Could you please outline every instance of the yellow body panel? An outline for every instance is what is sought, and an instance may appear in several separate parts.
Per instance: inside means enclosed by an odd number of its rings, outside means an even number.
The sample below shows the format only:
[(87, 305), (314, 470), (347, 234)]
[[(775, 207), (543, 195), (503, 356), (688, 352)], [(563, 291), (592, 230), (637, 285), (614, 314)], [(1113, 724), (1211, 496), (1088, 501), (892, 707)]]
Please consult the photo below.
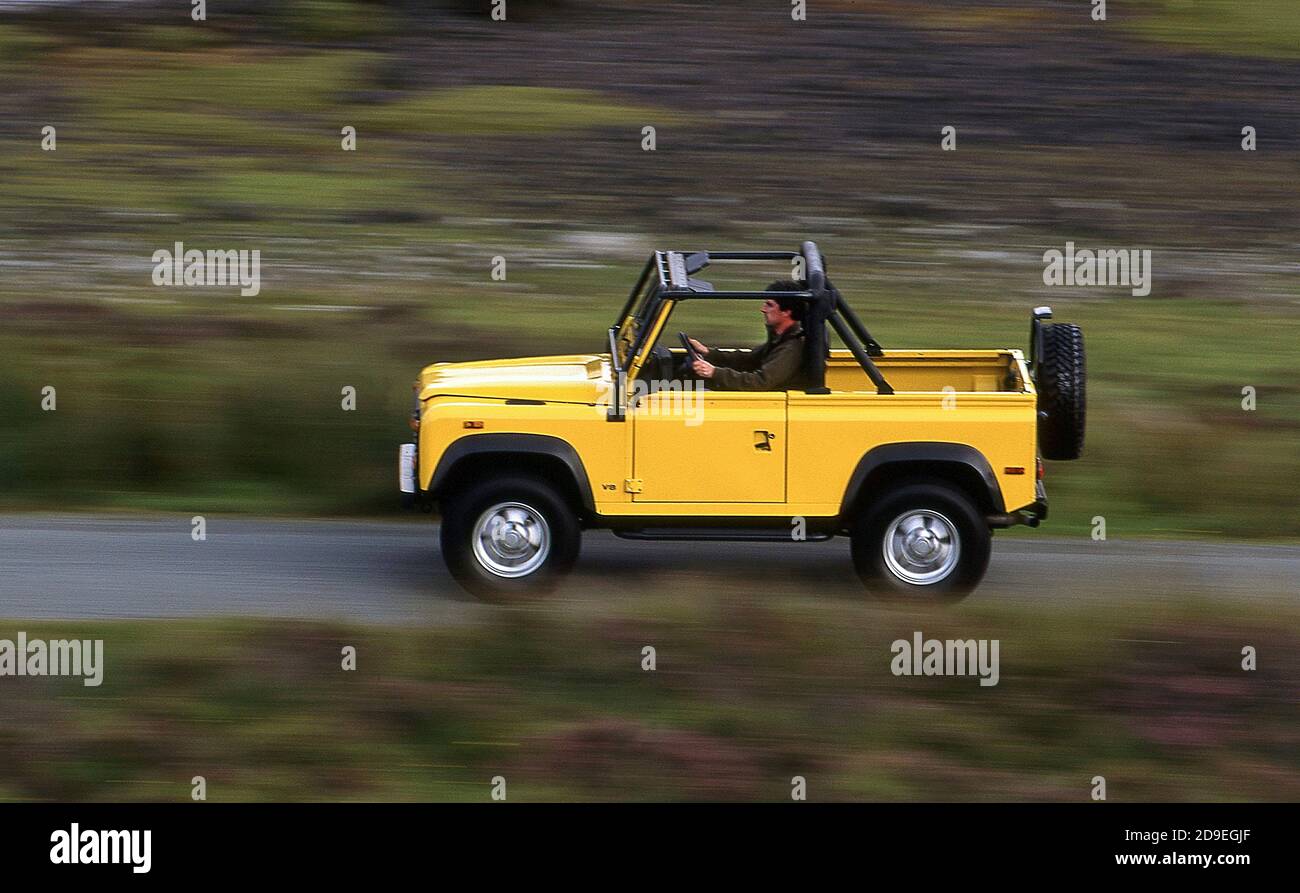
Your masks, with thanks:
[(437, 363), (423, 369), (418, 384), (422, 401), (441, 395), (527, 399), (581, 403), (593, 403), (598, 399), (600, 387), (609, 387), (608, 355), (579, 354), (530, 358), (521, 358), (463, 363)]
[(599, 515), (611, 517), (830, 517), (838, 514), (851, 476), (860, 459), (874, 447), (899, 442), (941, 442), (969, 445), (985, 457), (997, 477), (1008, 512), (1035, 502), (1036, 397), (1019, 350), (978, 351), (890, 351), (877, 362), (897, 393), (878, 396), (847, 351), (833, 351), (826, 376), (830, 394), (705, 392), (691, 412), (667, 415), (651, 410), (645, 398), (628, 408), (624, 421), (609, 421), (608, 412), (614, 390), (608, 355), (578, 355), (433, 365), (424, 370), (418, 383), (421, 409), (418, 457), (419, 485), (427, 490), (440, 456), (457, 439), (496, 432), (550, 435), (572, 446), (582, 461)]
[[(1032, 394), (958, 394), (930, 393), (861, 394), (833, 392), (827, 395), (790, 394), (788, 409), (790, 449), (787, 491), (791, 502), (826, 504), (826, 511), (813, 514), (835, 514), (857, 462), (873, 448), (892, 443), (915, 442), (941, 442), (968, 445), (983, 455), (997, 476), (1008, 511), (1034, 502), (1035, 474), (1036, 401)], [(1008, 466), (1023, 469), (1021, 474), (1003, 473)]]
[[(510, 405), (502, 399), (439, 397), (424, 402), (419, 436), (418, 463), (420, 487), (427, 489), (440, 457), (453, 442), (461, 438), (493, 433), (521, 433), (553, 436), (571, 445), (579, 455), (587, 473), (589, 485), (598, 505), (630, 501), (630, 496), (624, 492), (624, 482), (630, 475), (630, 459), (632, 452), (632, 424), (607, 422), (604, 408), (589, 404), (549, 403), (542, 405)], [(482, 422), (482, 428), (466, 429), (465, 422)]]
[(735, 503), (785, 503), (787, 396), (783, 393), (688, 392), (681, 400), (691, 402), (689, 416), (677, 400), (642, 399), (628, 415), (633, 427), (633, 478), (642, 482), (642, 490), (634, 495), (634, 503), (725, 503), (734, 508)]

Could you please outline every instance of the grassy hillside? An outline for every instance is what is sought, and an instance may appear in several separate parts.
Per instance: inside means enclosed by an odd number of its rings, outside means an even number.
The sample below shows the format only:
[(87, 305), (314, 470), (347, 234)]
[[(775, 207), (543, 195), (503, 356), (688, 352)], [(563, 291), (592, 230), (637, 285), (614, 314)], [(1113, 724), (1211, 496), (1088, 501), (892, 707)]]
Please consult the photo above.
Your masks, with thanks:
[[(404, 437), (409, 384), (419, 366), (436, 360), (593, 350), (648, 251), (655, 247), (788, 246), (816, 237), (837, 283), (886, 346), (1024, 346), (1027, 308), (1046, 302), (1087, 330), (1091, 418), (1085, 460), (1049, 470), (1054, 528), (1083, 535), (1095, 514), (1127, 533), (1292, 539), (1300, 534), (1295, 350), (1300, 304), (1294, 273), (1295, 62), (1254, 59), (1297, 22), (1289, 7), (1231, 15), (1231, 53), (1203, 53), (1189, 35), (1207, 7), (1145, 4), (1119, 28), (1091, 28), (1065, 8), (1006, 4), (987, 22), (979, 4), (952, 6), (954, 22), (905, 4), (839, 4), (800, 24), (727, 3), (686, 17), (662, 16), (639, 4), (525, 4), (508, 30), (450, 6), (416, 15), (389, 3), (268, 4), (191, 25), (141, 8), (114, 16), (0, 16), (0, 205), (1, 509), (96, 508), (259, 513), (374, 513), (391, 511), (393, 444)], [(1066, 243), (1152, 250), (1153, 292), (1043, 286), (1042, 253)], [(187, 247), (261, 250), (262, 292), (152, 286), (152, 253), (182, 240)], [(755, 341), (755, 313), (739, 309), (697, 316), (692, 325), (704, 339)], [(650, 33), (681, 47), (681, 64), (666, 67), (649, 42)], [(1242, 123), (1259, 128), (1259, 151), (1240, 151)], [(939, 127), (958, 127), (958, 151), (939, 150)], [(358, 389), (357, 411), (340, 410), (342, 387)], [(42, 126), (57, 128), (57, 150), (41, 151)], [(1136, 34), (1132, 20), (1161, 28), (1157, 43)], [(495, 255), (507, 258), (507, 281), (488, 277)], [(41, 410), (44, 387), (57, 389), (57, 411)], [(656, 128), (657, 150), (642, 151), (643, 127)], [(346, 126), (357, 128), (356, 152), (340, 146)], [(1078, 70), (1057, 64), (1065, 45), (1080, 61)], [(1257, 409), (1242, 410), (1243, 388), (1256, 390)]]
[[(1089, 801), (1094, 776), (1105, 776), (1109, 801), (1293, 800), (1298, 797), (1294, 705), (1300, 686), (1295, 611), (1267, 598), (1253, 607), (1163, 606), (1135, 598), (1107, 609), (966, 607), (954, 612), (870, 606), (795, 590), (763, 597), (724, 583), (707, 595), (657, 596), (646, 590), (611, 601), (608, 593), (582, 592), (529, 608), (493, 611), (483, 623), (461, 628), (388, 628), (264, 621), (77, 623), (75, 635), (104, 639), (104, 683), (95, 689), (69, 679), (10, 679), (0, 689), (0, 799), (189, 800), (193, 776), (204, 776), (209, 800), (489, 800), (492, 778), (504, 776), (509, 800), (789, 800), (793, 776), (805, 777), (809, 800)], [(982, 688), (975, 677), (902, 677), (890, 672), (891, 642), (920, 630), (926, 638), (999, 639), (999, 684)], [(5, 625), (47, 639), (73, 634), (67, 623)], [(1240, 668), (1245, 645), (1257, 649), (1258, 670)], [(356, 647), (356, 671), (341, 669), (343, 647)], [(644, 647), (655, 648), (655, 671), (642, 670)], [(674, 587), (672, 575), (650, 581), (662, 592)]]

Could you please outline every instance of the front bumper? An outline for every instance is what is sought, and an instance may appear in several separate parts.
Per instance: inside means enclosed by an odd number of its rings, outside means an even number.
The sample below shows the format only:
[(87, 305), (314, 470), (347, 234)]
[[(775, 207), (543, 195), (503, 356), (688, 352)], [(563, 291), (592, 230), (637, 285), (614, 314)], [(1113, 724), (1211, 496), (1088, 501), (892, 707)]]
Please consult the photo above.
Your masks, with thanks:
[(410, 442), (399, 444), (398, 461), (398, 483), (401, 503), (404, 508), (410, 508), (415, 505), (417, 490), (417, 467), (418, 463), (416, 445)]

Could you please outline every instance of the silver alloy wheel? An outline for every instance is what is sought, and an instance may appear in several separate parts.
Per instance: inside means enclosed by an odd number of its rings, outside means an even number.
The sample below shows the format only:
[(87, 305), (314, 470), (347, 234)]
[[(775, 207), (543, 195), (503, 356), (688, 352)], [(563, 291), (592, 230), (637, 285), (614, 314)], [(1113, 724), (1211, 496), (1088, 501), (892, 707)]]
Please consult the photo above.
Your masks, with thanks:
[(473, 552), (479, 564), (492, 574), (506, 578), (520, 578), (535, 572), (541, 567), (549, 555), (551, 544), (549, 525), (541, 513), (529, 506), (516, 502), (507, 502), (494, 505), (481, 514), (473, 530)]
[(947, 578), (956, 567), (960, 556), (960, 536), (955, 525), (940, 513), (927, 509), (912, 509), (898, 516), (886, 528), (882, 544), (884, 560), (890, 571), (902, 581), (918, 585), (928, 585), (940, 582)]

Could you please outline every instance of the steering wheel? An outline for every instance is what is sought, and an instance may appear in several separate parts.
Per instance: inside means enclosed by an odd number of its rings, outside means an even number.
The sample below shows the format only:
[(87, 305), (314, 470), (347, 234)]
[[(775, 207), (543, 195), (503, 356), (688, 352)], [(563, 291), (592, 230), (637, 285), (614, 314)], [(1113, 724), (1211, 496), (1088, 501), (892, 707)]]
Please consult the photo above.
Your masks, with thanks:
[(687, 334), (683, 332), (679, 332), (678, 337), (685, 351), (685, 355), (683, 359), (682, 374), (682, 378), (694, 378), (693, 366), (695, 361), (700, 356), (693, 347)]

